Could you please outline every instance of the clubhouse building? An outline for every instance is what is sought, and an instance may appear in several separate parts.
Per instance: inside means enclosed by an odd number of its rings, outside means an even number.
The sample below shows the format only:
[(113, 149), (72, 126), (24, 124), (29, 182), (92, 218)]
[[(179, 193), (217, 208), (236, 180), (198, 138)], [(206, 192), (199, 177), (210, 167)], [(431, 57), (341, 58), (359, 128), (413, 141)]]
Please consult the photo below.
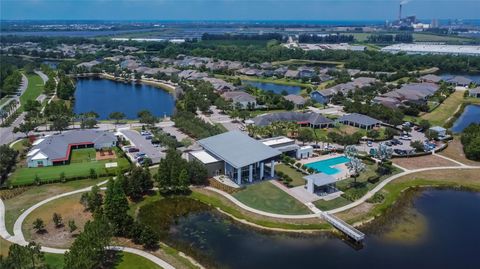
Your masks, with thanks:
[(245, 134), (238, 131), (232, 131), (203, 139), (198, 141), (199, 145), (204, 149), (190, 152), (188, 156), (189, 160), (196, 160), (202, 162), (206, 167), (208, 171), (208, 176), (213, 177), (213, 176), (224, 175), (228, 177), (238, 185), (268, 178), (274, 177), (275, 173), (275, 161), (282, 152), (252, 138)]
[(69, 163), (71, 150), (82, 148), (94, 148), (98, 150), (105, 148), (110, 148), (117, 145), (117, 137), (111, 132), (96, 130), (76, 130), (62, 133), (41, 138), (34, 141), (32, 149), (27, 154), (27, 163), (28, 167), (42, 167)]

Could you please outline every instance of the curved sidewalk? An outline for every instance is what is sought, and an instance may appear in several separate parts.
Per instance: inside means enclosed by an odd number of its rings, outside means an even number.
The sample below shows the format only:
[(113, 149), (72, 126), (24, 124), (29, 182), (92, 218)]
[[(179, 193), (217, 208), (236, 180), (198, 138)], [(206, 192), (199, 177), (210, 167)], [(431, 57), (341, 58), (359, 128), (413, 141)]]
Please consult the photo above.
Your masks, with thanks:
[(258, 214), (263, 216), (275, 218), (290, 219), (301, 219), (312, 218), (320, 216), (320, 213), (315, 214), (293, 215), (288, 215), (272, 213), (259, 210), (248, 206), (241, 202), (231, 195), (225, 192), (215, 188), (211, 187), (206, 187), (204, 188), (220, 194), (241, 208), (247, 211)]
[[(464, 164), (460, 166), (455, 166), (433, 167), (410, 170), (404, 169), (406, 170), (402, 172), (394, 175), (386, 179), (379, 184), (359, 199), (351, 203), (341, 207), (327, 211), (325, 211), (326, 213), (333, 214), (348, 210), (357, 206), (361, 204), (373, 196), (377, 192), (379, 191), (389, 183), (394, 180), (403, 176), (420, 172), (428, 171), (441, 170), (455, 169), (459, 170), (464, 169), (480, 169), (480, 166), (469, 166)], [(206, 187), (204, 188), (215, 192), (223, 196), (241, 208), (250, 212), (264, 216), (268, 217), (286, 219), (303, 219), (317, 217), (321, 215), (321, 213), (301, 215), (288, 215), (278, 214), (262, 211), (248, 206), (241, 202), (231, 195), (223, 191), (210, 187)]]
[[(10, 242), (15, 243), (21, 245), (26, 245), (29, 243), (25, 240), (22, 229), (22, 225), (27, 216), (36, 209), (47, 203), (60, 198), (79, 193), (89, 191), (91, 190), (92, 186), (85, 188), (61, 194), (51, 197), (40, 202), (36, 204), (24, 211), (16, 221), (14, 225), (14, 234), (13, 236), (9, 234), (6, 228), (5, 221), (5, 206), (2, 199), (0, 199), (0, 236), (6, 240)], [(109, 246), (108, 249), (127, 252), (141, 256), (153, 262), (161, 267), (165, 269), (176, 269), (173, 266), (161, 259), (145, 251), (133, 248), (120, 246)], [(69, 249), (63, 249), (47, 247), (42, 246), (40, 251), (44, 252), (58, 254), (63, 254)], [(107, 181), (103, 181), (97, 184), (99, 186), (107, 183)]]

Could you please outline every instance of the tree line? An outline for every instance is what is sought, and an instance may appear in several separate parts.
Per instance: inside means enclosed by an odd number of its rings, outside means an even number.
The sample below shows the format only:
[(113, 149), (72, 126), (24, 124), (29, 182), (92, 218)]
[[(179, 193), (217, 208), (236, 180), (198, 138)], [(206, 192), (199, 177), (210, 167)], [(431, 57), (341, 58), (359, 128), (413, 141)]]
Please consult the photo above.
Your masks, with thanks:
[(347, 43), (354, 42), (355, 40), (353, 35), (334, 34), (324, 35), (304, 34), (300, 34), (297, 40), (301, 43)]

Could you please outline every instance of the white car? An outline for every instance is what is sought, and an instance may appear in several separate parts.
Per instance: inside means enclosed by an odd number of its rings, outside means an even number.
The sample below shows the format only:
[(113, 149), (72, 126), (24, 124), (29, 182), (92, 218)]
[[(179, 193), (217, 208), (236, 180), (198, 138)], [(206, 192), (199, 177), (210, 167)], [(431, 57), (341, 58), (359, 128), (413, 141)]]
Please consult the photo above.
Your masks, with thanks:
[(411, 137), (407, 135), (403, 135), (403, 136), (399, 138), (402, 140), (411, 140)]

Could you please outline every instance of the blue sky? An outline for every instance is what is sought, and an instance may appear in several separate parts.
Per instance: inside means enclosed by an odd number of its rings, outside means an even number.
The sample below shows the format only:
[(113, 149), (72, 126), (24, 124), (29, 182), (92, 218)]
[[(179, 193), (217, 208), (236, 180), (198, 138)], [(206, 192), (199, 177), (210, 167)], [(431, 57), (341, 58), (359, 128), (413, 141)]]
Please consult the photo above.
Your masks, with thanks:
[[(398, 15), (398, 7), (400, 0), (0, 0), (0, 14), (2, 19), (95, 19), (118, 20), (388, 20), (395, 19)], [(404, 4), (404, 15), (416, 15), (420, 18), (437, 18), (441, 19), (452, 18), (480, 19), (480, 0), (404, 0), (410, 3)]]

